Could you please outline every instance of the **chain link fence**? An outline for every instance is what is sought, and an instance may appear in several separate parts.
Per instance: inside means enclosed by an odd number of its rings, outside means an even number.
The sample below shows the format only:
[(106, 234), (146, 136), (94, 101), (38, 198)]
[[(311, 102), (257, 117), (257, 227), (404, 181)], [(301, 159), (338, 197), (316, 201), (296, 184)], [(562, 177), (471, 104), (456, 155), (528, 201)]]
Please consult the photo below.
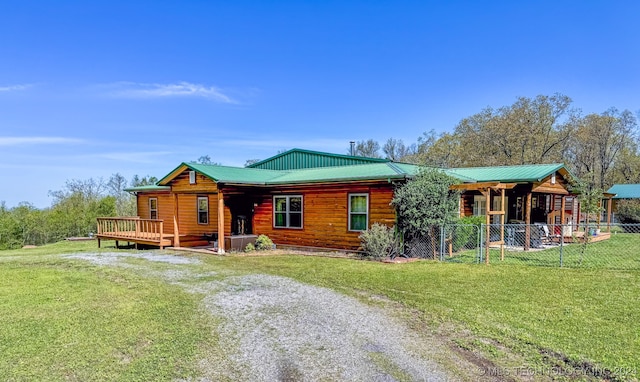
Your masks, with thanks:
[[(467, 225), (461, 224), (430, 227), (426, 236), (405, 239), (404, 252), (406, 256), (430, 259), (446, 262), (465, 263), (514, 264), (551, 267), (640, 270), (640, 224), (615, 224), (611, 225), (592, 223), (586, 226), (541, 224)], [(487, 248), (487, 237), (489, 244)]]

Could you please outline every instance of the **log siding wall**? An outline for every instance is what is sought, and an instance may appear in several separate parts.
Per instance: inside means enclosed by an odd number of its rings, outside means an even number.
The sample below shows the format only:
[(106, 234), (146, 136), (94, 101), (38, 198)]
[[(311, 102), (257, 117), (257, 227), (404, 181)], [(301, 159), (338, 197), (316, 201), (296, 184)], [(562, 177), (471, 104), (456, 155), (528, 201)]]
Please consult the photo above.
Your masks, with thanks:
[[(356, 249), (360, 246), (359, 233), (348, 230), (348, 195), (354, 193), (365, 193), (369, 195), (369, 211), (368, 222), (369, 226), (376, 222), (391, 225), (395, 224), (395, 210), (390, 204), (393, 194), (393, 186), (387, 183), (372, 185), (346, 185), (324, 186), (290, 187), (285, 190), (277, 190), (260, 196), (259, 201), (254, 209), (254, 233), (268, 235), (276, 244), (347, 249)], [(276, 228), (273, 224), (273, 195), (303, 195), (303, 228)]]
[(153, 198), (157, 198), (158, 219), (164, 221), (164, 232), (172, 234), (174, 233), (173, 224), (173, 215), (174, 209), (173, 196), (169, 193), (166, 192), (162, 193), (139, 193), (137, 196), (137, 208), (138, 216), (143, 219), (150, 219), (149, 199)]

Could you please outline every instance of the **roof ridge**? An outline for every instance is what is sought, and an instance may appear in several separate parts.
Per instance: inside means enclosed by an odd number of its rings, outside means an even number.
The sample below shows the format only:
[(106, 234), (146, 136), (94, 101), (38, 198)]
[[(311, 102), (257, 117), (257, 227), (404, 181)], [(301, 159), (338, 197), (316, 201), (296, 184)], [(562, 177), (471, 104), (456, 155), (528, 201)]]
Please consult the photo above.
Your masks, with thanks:
[(392, 162), (386, 162), (386, 165), (396, 172), (396, 173), (400, 175), (405, 174), (407, 173), (404, 171), (399, 167), (398, 167), (396, 163)]
[(556, 162), (553, 163), (545, 163), (529, 164), (507, 165), (484, 166), (461, 167), (453, 167), (447, 169), (449, 170), (470, 169), (474, 169), (497, 168), (511, 168), (515, 167), (536, 166), (564, 166), (566, 165), (564, 163)]
[(198, 166), (215, 167), (219, 168), (240, 169), (246, 169), (254, 171), (276, 172), (289, 171), (291, 170), (277, 170), (258, 168), (254, 168), (247, 166), (232, 166), (226, 165), (208, 164), (194, 163), (184, 162), (182, 163), (188, 167), (193, 168), (192, 166)]

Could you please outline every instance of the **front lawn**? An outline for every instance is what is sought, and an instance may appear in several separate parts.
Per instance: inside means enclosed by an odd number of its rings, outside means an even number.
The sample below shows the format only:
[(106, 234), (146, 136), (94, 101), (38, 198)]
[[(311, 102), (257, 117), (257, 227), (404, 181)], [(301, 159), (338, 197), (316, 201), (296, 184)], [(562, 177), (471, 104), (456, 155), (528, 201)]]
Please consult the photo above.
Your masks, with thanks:
[[(616, 373), (613, 379), (626, 380), (640, 378), (640, 271), (537, 267), (508, 264), (486, 266), (425, 261), (403, 264), (393, 264), (309, 256), (222, 256), (204, 255), (197, 257), (203, 262), (193, 266), (203, 274), (274, 274), (333, 289), (372, 304), (384, 304), (403, 316), (416, 329), (446, 338), (451, 344), (491, 359), (500, 367), (533, 367), (540, 371), (560, 365), (566, 371), (574, 369), (600, 379), (611, 377), (601, 371), (606, 368)], [(143, 277), (125, 267), (104, 267), (55, 255), (68, 252), (97, 251), (94, 243), (61, 243), (40, 248), (0, 252), (0, 379), (17, 380), (168, 380), (198, 378), (203, 343), (216, 347), (215, 331), (199, 305), (201, 297), (155, 277)]]
[(199, 346), (208, 332), (204, 330), (206, 323), (198, 309), (198, 300), (178, 287), (150, 278), (142, 278), (127, 270), (94, 266), (86, 262), (45, 255), (80, 250), (96, 250), (95, 243), (62, 243), (41, 248), (0, 252), (0, 364), (0, 379), (21, 381), (50, 380), (110, 381), (115, 380), (169, 380), (197, 375), (197, 354)]
[[(381, 295), (419, 313), (419, 321), (427, 331), (436, 326), (454, 342), (467, 349), (480, 352), (501, 364), (506, 352), (521, 355), (529, 365), (542, 368), (561, 365), (567, 372), (572, 369), (602, 378), (608, 376), (601, 373), (603, 367), (615, 372), (624, 380), (632, 376), (638, 379), (640, 366), (640, 272), (622, 271), (547, 268), (515, 265), (494, 266), (442, 263), (427, 261), (404, 264), (384, 264), (372, 262), (311, 257), (284, 256), (274, 257), (210, 258), (210, 263), (248, 272), (263, 272), (291, 277), (300, 281), (335, 289), (354, 296)], [(469, 330), (474, 336), (470, 337), (463, 333)]]

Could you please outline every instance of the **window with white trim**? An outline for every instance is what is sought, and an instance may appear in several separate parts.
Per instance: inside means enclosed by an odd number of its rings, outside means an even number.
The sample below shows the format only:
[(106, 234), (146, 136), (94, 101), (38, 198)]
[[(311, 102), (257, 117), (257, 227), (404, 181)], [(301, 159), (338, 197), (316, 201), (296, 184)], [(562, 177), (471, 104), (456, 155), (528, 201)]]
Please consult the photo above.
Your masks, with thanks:
[(368, 227), (368, 222), (369, 204), (368, 200), (369, 196), (368, 194), (349, 194), (349, 204), (348, 208), (349, 214), (349, 231), (365, 231)]
[(149, 198), (149, 218), (153, 220), (159, 219), (158, 218), (158, 209), (157, 198)]
[(485, 216), (486, 214), (486, 197), (482, 195), (474, 195), (473, 214), (475, 216)]
[(284, 195), (282, 196), (274, 196), (273, 200), (274, 208), (273, 226), (277, 228), (303, 228), (303, 197), (300, 195)]
[(208, 197), (198, 197), (197, 199), (198, 217), (198, 224), (208, 224), (209, 209), (208, 204)]

